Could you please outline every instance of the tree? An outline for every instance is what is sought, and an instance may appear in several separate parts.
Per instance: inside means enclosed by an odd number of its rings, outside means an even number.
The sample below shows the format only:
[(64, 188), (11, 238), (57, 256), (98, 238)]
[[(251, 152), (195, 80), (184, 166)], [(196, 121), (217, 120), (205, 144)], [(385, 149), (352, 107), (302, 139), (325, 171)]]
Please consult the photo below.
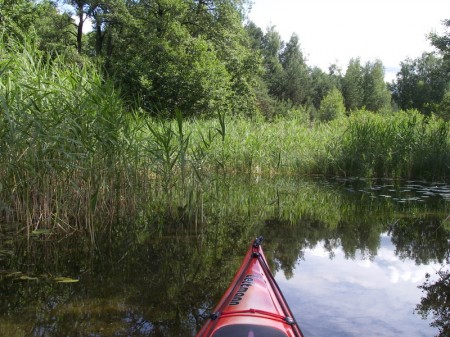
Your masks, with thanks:
[(442, 22), (445, 27), (446, 27), (446, 31), (444, 35), (440, 36), (434, 32), (430, 34), (429, 35), (428, 37), (432, 45), (437, 49), (438, 49), (448, 66), (447, 71), (449, 71), (450, 69), (450, 19), (447, 19)]
[(324, 98), (321, 103), (317, 114), (320, 121), (326, 122), (330, 121), (339, 117), (345, 116), (345, 108), (344, 101), (343, 97), (341, 93), (337, 88), (333, 88)]
[(245, 26), (245, 30), (249, 37), (250, 45), (251, 49), (256, 52), (260, 53), (263, 47), (264, 33), (261, 28), (257, 26), (254, 22), (248, 22)]
[(421, 298), (421, 302), (416, 307), (416, 312), (420, 314), (424, 320), (425, 319), (432, 315), (433, 320), (430, 325), (439, 329), (439, 333), (436, 337), (445, 337), (450, 335), (450, 308), (449, 304), (450, 288), (450, 270), (442, 268), (444, 269), (437, 271), (438, 278), (435, 282), (431, 280), (431, 275), (427, 273), (426, 276), (426, 281), (419, 287), (425, 295)]
[(250, 50), (250, 42), (240, 20), (240, 15), (235, 7), (236, 1), (194, 1), (190, 2), (179, 0), (142, 0), (127, 3), (127, 10), (131, 19), (126, 21), (119, 17), (106, 25), (102, 40), (106, 47), (98, 48), (105, 57), (105, 70), (117, 79), (128, 99), (133, 100), (137, 97), (144, 108), (148, 110), (165, 110), (172, 112), (178, 109), (189, 115), (210, 114), (219, 111), (250, 112), (255, 109), (255, 100), (253, 90), (254, 80), (258, 72), (259, 58)]
[(443, 59), (432, 53), (423, 53), (421, 57), (413, 60), (409, 59), (401, 63), (401, 68), (396, 77), (396, 81), (392, 83), (390, 87), (394, 101), (396, 102), (401, 109), (416, 109), (425, 114), (430, 114), (442, 100), (445, 94), (449, 79), (444, 69)]
[(344, 101), (347, 111), (357, 110), (363, 106), (364, 98), (364, 91), (363, 84), (364, 80), (363, 75), (363, 69), (360, 63), (360, 59), (359, 58), (355, 59), (351, 59), (348, 66), (345, 74), (342, 80), (342, 92), (344, 99)]
[[(225, 66), (230, 76), (229, 78), (231, 87), (230, 108), (234, 113), (242, 113), (253, 114), (255, 111), (255, 97), (253, 89), (256, 82), (256, 78), (260, 71), (260, 60), (257, 54), (253, 53), (251, 49), (251, 41), (244, 28), (243, 22), (245, 17), (245, 12), (250, 1), (246, 0), (191, 0), (187, 17), (188, 19), (183, 21), (183, 25), (187, 27), (190, 33), (195, 37), (201, 37), (210, 43), (214, 48), (215, 53), (217, 57)], [(184, 3), (187, 1), (180, 1)]]
[(34, 26), (39, 44), (38, 48), (51, 54), (76, 53), (77, 42), (76, 37), (76, 30), (73, 23), (73, 20), (68, 13), (61, 13), (57, 10), (56, 5), (48, 0), (45, 0), (36, 4), (36, 10), (37, 16), (34, 22)]
[(375, 112), (390, 107), (391, 97), (388, 87), (384, 80), (384, 68), (380, 60), (378, 60), (373, 63), (367, 62), (364, 68), (363, 82), (363, 86), (364, 96), (363, 105), (369, 110)]
[(35, 9), (35, 3), (30, 0), (0, 0), (0, 32), (3, 33), (3, 38), (7, 40), (10, 38), (22, 41), (26, 32), (31, 32), (34, 22), (37, 17)]
[(327, 74), (318, 67), (314, 67), (310, 72), (310, 99), (315, 109), (319, 109), (322, 101), (325, 96), (334, 88), (339, 86), (340, 79), (335, 77), (332, 73)]
[(447, 121), (449, 121), (450, 119), (450, 91), (447, 91), (444, 95), (444, 96), (441, 102), (437, 105), (436, 114), (438, 116), (442, 118)]
[(136, 20), (130, 13), (129, 9), (138, 3), (131, 3), (127, 5), (123, 0), (105, 0), (95, 3), (88, 15), (92, 24), (92, 32), (88, 34), (90, 38), (90, 42), (87, 47), (91, 50), (87, 52), (92, 56), (99, 56), (105, 58), (105, 66), (108, 67), (109, 58), (111, 55), (114, 44), (116, 39), (120, 39), (120, 36), (125, 26), (132, 27), (135, 25)]
[(50, 54), (59, 53), (70, 53), (70, 49), (75, 47), (76, 39), (75, 40), (76, 32), (74, 29), (72, 18), (66, 13), (61, 13), (56, 9), (56, 4), (48, 0), (39, 1), (25, 0), (4, 0), (5, 8), (1, 7), (0, 14), (0, 29), (4, 31), (3, 41), (7, 42), (10, 39), (16, 40), (22, 42), (26, 39), (33, 42), (41, 50)]
[(276, 31), (274, 26), (268, 27), (262, 41), (262, 52), (264, 69), (265, 69), (263, 77), (264, 80), (267, 85), (269, 94), (279, 100), (282, 100), (283, 92), (281, 87), (283, 80), (283, 70), (279, 56), (284, 44), (278, 32)]
[(83, 53), (82, 52), (83, 38), (83, 28), (85, 23), (87, 19), (91, 17), (92, 12), (97, 5), (97, 0), (57, 0), (58, 2), (69, 5), (73, 8), (74, 12), (73, 14), (76, 16), (77, 20), (74, 24), (76, 28), (76, 47), (79, 54)]
[(282, 97), (284, 100), (292, 102), (293, 105), (300, 105), (305, 104), (310, 93), (310, 88), (309, 71), (302, 53), (300, 49), (299, 40), (297, 35), (293, 34), (280, 56), (280, 62), (283, 69)]

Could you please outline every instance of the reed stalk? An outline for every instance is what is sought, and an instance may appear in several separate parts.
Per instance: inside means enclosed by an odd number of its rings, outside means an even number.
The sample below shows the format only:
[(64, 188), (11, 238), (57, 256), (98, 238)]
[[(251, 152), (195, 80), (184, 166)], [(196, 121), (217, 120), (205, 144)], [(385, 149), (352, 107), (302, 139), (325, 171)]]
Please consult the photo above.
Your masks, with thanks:
[(17, 222), (23, 224), (23, 231), (29, 235), (40, 228), (69, 233), (83, 231), (95, 242), (98, 235), (113, 232), (116, 225), (145, 223), (149, 220), (164, 226), (165, 221), (155, 219), (161, 210), (177, 213), (180, 217), (193, 217), (201, 220), (204, 216), (205, 194), (214, 182), (225, 175), (245, 175), (251, 178), (273, 177), (278, 175), (301, 176), (315, 175), (404, 178), (449, 179), (450, 157), (449, 122), (433, 117), (427, 118), (414, 111), (381, 114), (359, 111), (331, 122), (310, 125), (309, 120), (293, 115), (267, 122), (260, 118), (252, 120), (220, 114), (214, 119), (185, 120), (181, 111), (176, 111), (174, 120), (146, 117), (126, 110), (120, 95), (112, 83), (104, 80), (96, 67), (86, 61), (81, 65), (68, 60), (62, 55), (49, 60), (30, 45), (0, 45), (0, 211), (0, 222)]

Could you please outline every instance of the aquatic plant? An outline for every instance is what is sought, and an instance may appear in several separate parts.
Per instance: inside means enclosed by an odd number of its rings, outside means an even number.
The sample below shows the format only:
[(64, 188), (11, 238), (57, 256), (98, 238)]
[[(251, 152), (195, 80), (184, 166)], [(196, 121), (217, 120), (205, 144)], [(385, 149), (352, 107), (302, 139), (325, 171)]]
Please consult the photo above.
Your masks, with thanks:
[(280, 176), (336, 176), (448, 179), (450, 157), (449, 122), (433, 117), (426, 117), (414, 111), (376, 114), (362, 110), (326, 123), (310, 124), (303, 114), (294, 113), (268, 121), (259, 116), (252, 119), (220, 113), (216, 118), (186, 119), (181, 110), (175, 112), (176, 119), (146, 116), (144, 111), (129, 111), (112, 83), (102, 77), (95, 65), (87, 61), (75, 62), (61, 55), (48, 59), (31, 45), (10, 44), (7, 48), (1, 44), (2, 58), (0, 62), (0, 221), (4, 223), (18, 222), (28, 235), (39, 229), (69, 232), (80, 231), (87, 232), (93, 242), (97, 233), (112, 232), (114, 224), (157, 224), (157, 229), (164, 225), (165, 219), (154, 216), (162, 210), (180, 217), (193, 217), (202, 223), (206, 193), (214, 181), (230, 175), (262, 178)]

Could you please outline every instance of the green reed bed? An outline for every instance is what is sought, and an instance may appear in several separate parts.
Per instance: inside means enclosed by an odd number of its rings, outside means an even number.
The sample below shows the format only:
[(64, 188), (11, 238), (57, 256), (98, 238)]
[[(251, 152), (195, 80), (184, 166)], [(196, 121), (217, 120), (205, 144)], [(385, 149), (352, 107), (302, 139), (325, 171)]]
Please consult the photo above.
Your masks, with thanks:
[[(449, 123), (434, 117), (426, 117), (414, 111), (377, 114), (363, 110), (354, 112), (350, 117), (341, 118), (330, 123), (317, 124), (311, 127), (294, 119), (281, 119), (270, 122), (237, 118), (228, 118), (227, 123), (227, 133), (224, 142), (213, 142), (209, 156), (231, 171), (256, 174), (286, 174), (369, 177), (414, 178), (437, 180), (447, 180), (450, 172), (450, 128)], [(212, 127), (209, 122), (198, 121), (204, 129)]]
[(279, 175), (300, 176), (320, 175), (407, 178), (448, 179), (450, 157), (449, 124), (437, 118), (426, 118), (414, 111), (380, 114), (360, 111), (328, 123), (311, 123), (301, 112), (269, 122), (260, 117), (252, 119), (234, 116), (219, 115), (214, 118), (183, 119), (182, 111), (176, 111), (173, 119), (145, 117), (145, 112), (129, 112), (113, 85), (103, 79), (96, 67), (88, 62), (73, 62), (61, 56), (51, 59), (44, 57), (31, 46), (1, 46), (0, 73), (0, 223), (19, 222), (27, 235), (43, 229), (70, 232), (81, 230), (89, 234), (94, 242), (96, 234), (113, 229), (112, 224), (155, 224), (164, 226), (166, 214), (195, 219), (194, 223), (202, 223), (207, 203), (214, 204), (214, 194), (210, 194), (212, 183), (226, 175), (246, 175), (261, 178)]
[(346, 120), (340, 136), (340, 141), (335, 148), (333, 160), (330, 164), (330, 170), (334, 175), (373, 177), (412, 178), (422, 178), (432, 180), (447, 180), (450, 172), (450, 126), (448, 122), (434, 117), (426, 117), (415, 111), (403, 111), (385, 114), (376, 114), (363, 111), (358, 111)]
[[(296, 120), (282, 119), (271, 122), (260, 120), (252, 120), (236, 117), (226, 118), (227, 131), (224, 141), (215, 141), (211, 143), (209, 156), (213, 163), (218, 163), (220, 167), (230, 172), (261, 175), (292, 174), (299, 173), (305, 175), (316, 173), (317, 158), (326, 156), (327, 147), (325, 141), (332, 140), (334, 136), (330, 134), (330, 129), (328, 125), (323, 125), (313, 128)], [(214, 121), (205, 122), (197, 121), (205, 126), (199, 129), (214, 128)]]
[(4, 57), (0, 66), (2, 74), (0, 83), (1, 113), (0, 136), (0, 175), (1, 185), (0, 194), (1, 218), (6, 222), (16, 221), (26, 225), (27, 233), (43, 228), (73, 231), (81, 228), (89, 232), (93, 240), (97, 230), (134, 214), (146, 197), (149, 186), (145, 160), (141, 155), (128, 117), (124, 112), (121, 100), (111, 84), (105, 83), (95, 68), (88, 63), (81, 65), (65, 60), (62, 56), (51, 60), (41, 56), (31, 47), (14, 46), (7, 49), (3, 46)]

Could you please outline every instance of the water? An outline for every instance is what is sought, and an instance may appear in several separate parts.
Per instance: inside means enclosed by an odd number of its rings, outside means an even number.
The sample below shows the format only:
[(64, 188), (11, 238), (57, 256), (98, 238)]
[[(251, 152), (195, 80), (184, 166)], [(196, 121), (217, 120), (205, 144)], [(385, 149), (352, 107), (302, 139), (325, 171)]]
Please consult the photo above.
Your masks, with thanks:
[(421, 291), (417, 287), (424, 282), (426, 273), (434, 274), (435, 270), (440, 268), (439, 264), (433, 263), (418, 266), (412, 260), (402, 260), (394, 254), (395, 248), (387, 235), (383, 235), (377, 255), (370, 260), (358, 253), (353, 260), (345, 258), (345, 254), (340, 248), (334, 253), (334, 257), (330, 260), (328, 252), (320, 245), (305, 252), (304, 260), (298, 262), (293, 277), (288, 280), (281, 275), (277, 278), (286, 295), (290, 300), (293, 312), (298, 318), (306, 336), (360, 336), (365, 329), (365, 335), (374, 336), (433, 336), (436, 331), (413, 312), (421, 297)]
[(448, 270), (450, 230), (448, 217), (450, 213), (449, 185), (408, 181), (403, 182), (358, 180), (306, 181), (291, 179), (236, 179), (222, 181), (216, 180), (204, 191), (201, 213), (189, 212), (157, 215), (165, 220), (163, 232), (145, 224), (136, 224), (131, 227), (119, 226), (97, 239), (95, 246), (78, 236), (62, 237), (44, 231), (28, 239), (16, 233), (16, 226), (2, 225), (0, 237), (0, 336), (193, 336), (224, 291), (241, 261), (250, 240), (260, 234), (266, 237), (264, 249), (275, 276), (306, 336), (435, 336), (440, 330), (429, 325), (440, 318), (432, 316), (425, 320), (415, 311), (426, 293), (419, 289), (426, 281), (426, 273), (430, 274), (430, 282), (438, 282), (437, 270)]

